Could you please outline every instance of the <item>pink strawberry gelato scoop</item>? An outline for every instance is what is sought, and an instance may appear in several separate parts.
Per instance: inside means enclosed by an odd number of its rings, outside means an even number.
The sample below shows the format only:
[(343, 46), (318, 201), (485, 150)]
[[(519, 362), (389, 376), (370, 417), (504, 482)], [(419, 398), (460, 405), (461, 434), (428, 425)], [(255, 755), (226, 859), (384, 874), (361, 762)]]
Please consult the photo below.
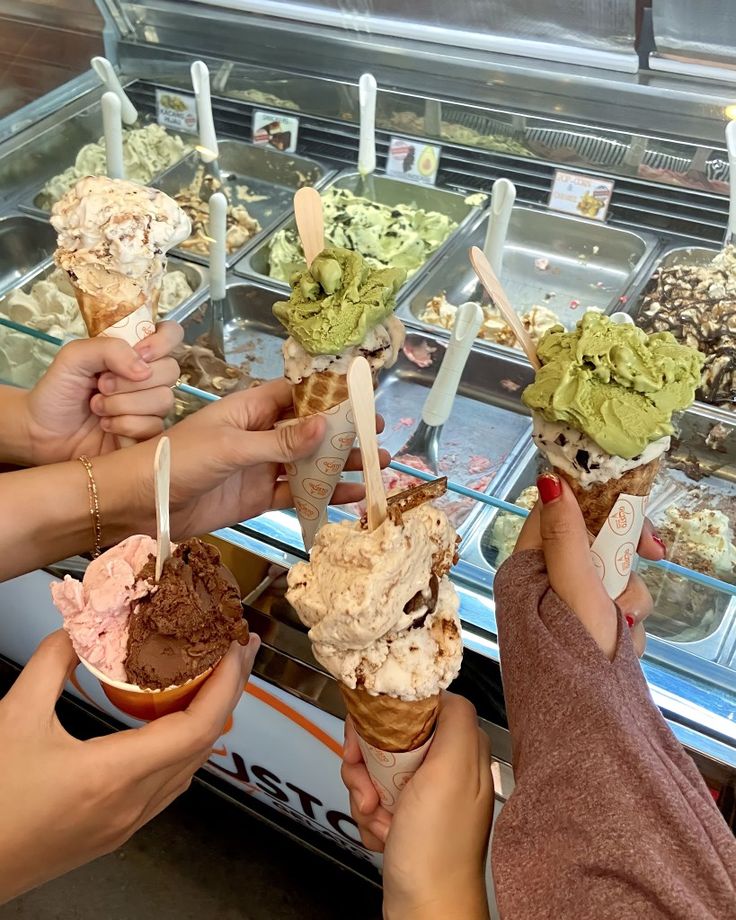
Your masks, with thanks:
[(145, 535), (136, 535), (128, 538), (90, 563), (81, 583), (67, 575), (62, 582), (52, 584), (51, 590), (54, 603), (62, 614), (65, 628), (78, 655), (113, 680), (126, 681), (125, 661), (127, 650), (130, 615), (135, 602), (150, 592), (153, 586), (147, 581), (138, 581), (137, 577), (152, 555), (156, 556), (156, 541)]

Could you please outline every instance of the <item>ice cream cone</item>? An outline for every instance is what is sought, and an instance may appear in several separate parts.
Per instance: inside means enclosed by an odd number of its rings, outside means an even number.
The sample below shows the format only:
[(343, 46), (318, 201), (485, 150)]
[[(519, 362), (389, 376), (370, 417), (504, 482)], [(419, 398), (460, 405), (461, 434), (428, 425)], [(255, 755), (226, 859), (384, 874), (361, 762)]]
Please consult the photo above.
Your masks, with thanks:
[(346, 401), (348, 397), (347, 375), (338, 374), (328, 371), (312, 373), (293, 387), (293, 403), (297, 417), (302, 418), (326, 411)]
[(318, 414), (324, 415), (327, 424), (323, 441), (312, 456), (287, 465), (286, 470), (302, 532), (305, 547), (310, 550), (316, 534), (326, 519), (326, 511), (355, 440), (356, 432), (348, 398), (347, 377), (327, 371), (313, 373), (293, 387), (293, 401), (296, 417), (303, 418)]
[(594, 483), (586, 487), (568, 473), (559, 469), (558, 472), (567, 482), (574, 493), (585, 519), (587, 529), (594, 538), (600, 533), (618, 499), (621, 494), (645, 497), (649, 495), (660, 466), (660, 459), (658, 458), (647, 463), (627, 471), (617, 478), (601, 483)]
[(424, 700), (407, 701), (383, 695), (374, 696), (363, 690), (349, 688), (341, 684), (343, 698), (356, 730), (362, 739), (383, 752), (400, 753), (412, 751), (422, 746), (432, 736), (438, 715), (440, 701), (439, 694)]
[(81, 314), (90, 337), (104, 335), (123, 339), (132, 345), (156, 331), (153, 323), (158, 307), (161, 289), (157, 288), (147, 302), (143, 293), (135, 302), (115, 301), (89, 293), (71, 282)]

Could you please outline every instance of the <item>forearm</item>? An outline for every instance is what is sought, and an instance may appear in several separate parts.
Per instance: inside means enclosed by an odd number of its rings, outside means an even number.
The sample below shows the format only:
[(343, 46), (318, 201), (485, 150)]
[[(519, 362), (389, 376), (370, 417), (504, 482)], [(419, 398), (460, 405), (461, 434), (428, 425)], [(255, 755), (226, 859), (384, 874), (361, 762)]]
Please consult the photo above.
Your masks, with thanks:
[(28, 422), (27, 408), (28, 391), (14, 387), (6, 386), (0, 386), (0, 462), (20, 466), (30, 465)]
[(425, 899), (418, 898), (410, 903), (397, 902), (389, 896), (385, 898), (383, 908), (383, 920), (489, 920), (489, 910), (485, 883), (481, 879), (462, 887), (446, 896), (432, 897), (429, 893)]
[[(0, 581), (31, 571), (72, 555), (87, 552), (94, 548), (94, 533), (86, 469), (80, 462), (75, 461), (3, 474), (0, 480)], [(113, 545), (133, 533), (155, 533), (155, 514), (150, 495), (138, 484), (143, 481), (139, 471), (151, 469), (153, 449), (151, 445), (145, 444), (129, 450), (115, 452), (92, 460), (92, 466), (98, 497), (104, 546)]]

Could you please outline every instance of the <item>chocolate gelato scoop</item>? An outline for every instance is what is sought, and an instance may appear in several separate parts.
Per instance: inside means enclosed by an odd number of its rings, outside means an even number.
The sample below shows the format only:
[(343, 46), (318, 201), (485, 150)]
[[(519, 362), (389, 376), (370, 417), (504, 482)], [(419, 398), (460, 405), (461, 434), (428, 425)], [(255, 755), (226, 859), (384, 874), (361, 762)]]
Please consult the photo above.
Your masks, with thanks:
[[(239, 589), (233, 576), (223, 564), (216, 548), (195, 538), (179, 544), (171, 557), (165, 563), (160, 581), (147, 595), (140, 599), (131, 616), (125, 668), (128, 681), (143, 688), (162, 689), (183, 683), (197, 676), (217, 663), (234, 640), (245, 646), (249, 638), (248, 626), (242, 615)], [(155, 560), (151, 557), (138, 578), (154, 584)]]

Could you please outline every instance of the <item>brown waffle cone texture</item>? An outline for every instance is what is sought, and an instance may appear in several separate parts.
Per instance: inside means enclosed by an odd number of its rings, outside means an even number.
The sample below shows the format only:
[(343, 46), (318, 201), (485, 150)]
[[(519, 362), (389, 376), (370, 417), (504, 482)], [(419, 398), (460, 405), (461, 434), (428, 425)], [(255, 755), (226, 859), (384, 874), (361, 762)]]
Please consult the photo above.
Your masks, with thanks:
[(397, 753), (412, 751), (424, 744), (430, 737), (434, 729), (439, 712), (440, 698), (439, 693), (424, 700), (406, 701), (384, 695), (374, 696), (361, 689), (351, 689), (341, 684), (341, 689), (347, 709), (356, 730), (363, 740), (383, 751)]
[(658, 458), (626, 472), (621, 477), (602, 483), (595, 483), (587, 488), (583, 487), (580, 482), (561, 470), (556, 470), (570, 486), (581, 508), (588, 531), (595, 537), (602, 529), (620, 494), (643, 496), (649, 495), (660, 466), (660, 459)]
[[(145, 305), (145, 301), (142, 296), (140, 302), (133, 303), (123, 302), (115, 303), (89, 293), (77, 287), (72, 284), (79, 309), (90, 337), (94, 337), (100, 334), (113, 325)], [(158, 306), (161, 290), (157, 289), (151, 299), (151, 308), (152, 320), (155, 321), (158, 311)]]
[(343, 402), (348, 399), (348, 393), (347, 376), (326, 371), (322, 372), (315, 372), (304, 378), (301, 383), (293, 385), (293, 401), (296, 417), (304, 418), (329, 409)]

